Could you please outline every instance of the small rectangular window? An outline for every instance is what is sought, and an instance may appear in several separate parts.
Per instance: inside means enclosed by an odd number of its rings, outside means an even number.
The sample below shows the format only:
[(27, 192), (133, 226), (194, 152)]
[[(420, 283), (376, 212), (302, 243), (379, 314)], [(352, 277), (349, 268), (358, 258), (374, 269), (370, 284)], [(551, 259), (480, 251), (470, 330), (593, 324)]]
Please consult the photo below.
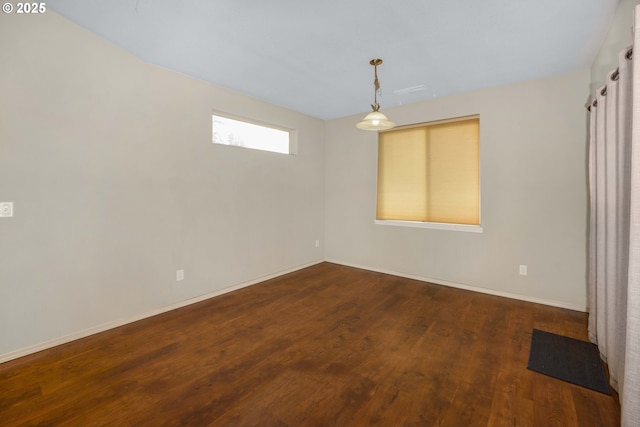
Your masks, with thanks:
[(426, 223), (454, 224), (468, 226), (480, 226), (479, 120), (479, 116), (473, 116), (398, 128), (379, 133), (377, 210), (376, 219), (380, 221), (406, 221)]
[(238, 119), (234, 119), (213, 113), (212, 118), (212, 141), (216, 144), (235, 146), (286, 154), (291, 154), (291, 131), (265, 125), (262, 125)]

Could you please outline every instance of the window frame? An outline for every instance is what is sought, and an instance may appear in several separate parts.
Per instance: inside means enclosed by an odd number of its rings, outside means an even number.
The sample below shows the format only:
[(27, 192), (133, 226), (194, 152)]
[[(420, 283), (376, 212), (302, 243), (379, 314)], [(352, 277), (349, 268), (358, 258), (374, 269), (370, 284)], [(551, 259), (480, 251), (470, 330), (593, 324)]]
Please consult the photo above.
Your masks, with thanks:
[(438, 125), (473, 119), (478, 119), (478, 205), (478, 224), (442, 223), (444, 222), (402, 220), (394, 219), (378, 219), (376, 214), (373, 224), (380, 225), (419, 228), (480, 233), (485, 232), (482, 224), (482, 188), (481, 151), (480, 114), (469, 115), (424, 122), (395, 127), (391, 129), (378, 132), (378, 153), (376, 175), (376, 213), (379, 194), (379, 177), (380, 157), (379, 159), (380, 134), (405, 129)]
[[(297, 130), (288, 127), (275, 124), (238, 115), (213, 109), (211, 115), (211, 122), (212, 126), (211, 131), (211, 143), (215, 146), (224, 146), (251, 150), (256, 151), (281, 155), (296, 156), (297, 154)], [(214, 117), (218, 117), (241, 122), (252, 125), (284, 132), (288, 133), (289, 137), (288, 152), (286, 153), (260, 148), (246, 147), (242, 146), (217, 143), (213, 141), (213, 123)]]

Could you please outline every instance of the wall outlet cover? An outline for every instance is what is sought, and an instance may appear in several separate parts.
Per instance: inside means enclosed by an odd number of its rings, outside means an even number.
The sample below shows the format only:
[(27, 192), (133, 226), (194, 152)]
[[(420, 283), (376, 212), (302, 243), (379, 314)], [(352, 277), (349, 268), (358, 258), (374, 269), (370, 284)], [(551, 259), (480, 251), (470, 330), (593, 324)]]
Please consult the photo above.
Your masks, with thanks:
[(13, 202), (0, 202), (0, 217), (12, 217), (13, 215)]

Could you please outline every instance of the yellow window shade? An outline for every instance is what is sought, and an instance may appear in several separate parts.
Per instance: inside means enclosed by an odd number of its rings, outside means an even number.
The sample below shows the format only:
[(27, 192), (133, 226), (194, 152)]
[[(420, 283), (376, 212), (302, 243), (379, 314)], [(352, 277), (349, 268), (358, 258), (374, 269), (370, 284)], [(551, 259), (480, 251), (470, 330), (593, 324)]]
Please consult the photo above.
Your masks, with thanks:
[(474, 116), (395, 129), (379, 133), (377, 220), (398, 220), (478, 225), (480, 221), (479, 130), (479, 116)]

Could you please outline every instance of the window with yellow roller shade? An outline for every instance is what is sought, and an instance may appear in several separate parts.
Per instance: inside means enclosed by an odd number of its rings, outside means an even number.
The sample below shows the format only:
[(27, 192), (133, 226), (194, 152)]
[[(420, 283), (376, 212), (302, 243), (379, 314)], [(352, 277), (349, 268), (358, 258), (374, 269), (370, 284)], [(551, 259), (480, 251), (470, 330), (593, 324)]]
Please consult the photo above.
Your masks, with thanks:
[(379, 133), (377, 220), (387, 220), (455, 224), (474, 226), (480, 226), (479, 121), (479, 115), (403, 127)]

